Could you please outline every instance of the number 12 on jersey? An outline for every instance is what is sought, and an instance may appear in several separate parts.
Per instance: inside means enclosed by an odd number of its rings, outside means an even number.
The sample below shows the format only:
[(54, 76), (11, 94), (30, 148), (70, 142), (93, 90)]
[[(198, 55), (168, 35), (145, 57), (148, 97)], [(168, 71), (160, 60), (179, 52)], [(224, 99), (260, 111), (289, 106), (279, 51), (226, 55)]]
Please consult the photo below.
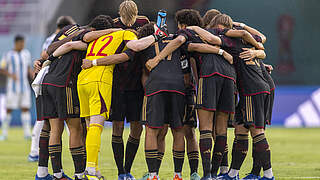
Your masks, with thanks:
[[(108, 56), (107, 54), (103, 53), (104, 49), (110, 44), (113, 39), (113, 36), (106, 36), (105, 38), (101, 39), (96, 39), (93, 43), (90, 49), (90, 52), (86, 55), (89, 56)], [(97, 44), (98, 42), (98, 46)]]

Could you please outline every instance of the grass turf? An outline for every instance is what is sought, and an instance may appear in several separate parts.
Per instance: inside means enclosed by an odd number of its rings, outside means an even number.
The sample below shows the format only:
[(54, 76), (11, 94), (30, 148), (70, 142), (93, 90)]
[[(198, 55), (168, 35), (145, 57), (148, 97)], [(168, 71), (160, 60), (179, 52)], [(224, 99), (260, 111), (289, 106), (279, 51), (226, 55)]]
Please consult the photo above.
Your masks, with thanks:
[[(296, 129), (268, 128), (266, 134), (271, 147), (272, 163), (273, 171), (276, 179), (320, 179), (320, 129)], [(0, 142), (0, 180), (33, 180), (36, 173), (37, 167), (37, 163), (33, 163), (27, 162), (27, 156), (30, 150), (30, 141), (24, 140), (22, 128), (12, 128), (9, 133), (9, 137), (7, 141)], [(109, 180), (113, 180), (117, 179), (117, 169), (113, 157), (113, 153), (111, 147), (111, 128), (105, 128), (102, 135), (102, 141), (99, 164), (102, 174)], [(166, 141), (167, 142), (166, 151), (160, 170), (160, 178), (164, 180), (171, 179), (173, 175), (172, 142), (171, 134), (169, 131)], [(144, 155), (144, 145), (142, 140), (140, 147), (133, 165), (132, 173), (136, 178), (140, 178), (147, 170)], [(74, 168), (71, 156), (68, 147), (68, 141), (66, 133), (64, 133), (63, 142), (63, 167), (66, 174), (72, 176)], [(252, 165), (251, 150), (251, 142), (250, 140), (249, 152), (240, 172), (240, 178), (249, 172)], [(184, 179), (189, 179), (189, 168), (187, 156), (184, 163), (183, 174)], [(229, 130), (228, 142), (229, 146), (229, 163), (230, 163), (233, 134), (232, 130)], [(127, 139), (129, 130), (125, 129), (124, 139)], [(202, 175), (201, 159), (199, 165), (199, 171)], [(51, 172), (51, 165), (49, 160), (49, 172)]]

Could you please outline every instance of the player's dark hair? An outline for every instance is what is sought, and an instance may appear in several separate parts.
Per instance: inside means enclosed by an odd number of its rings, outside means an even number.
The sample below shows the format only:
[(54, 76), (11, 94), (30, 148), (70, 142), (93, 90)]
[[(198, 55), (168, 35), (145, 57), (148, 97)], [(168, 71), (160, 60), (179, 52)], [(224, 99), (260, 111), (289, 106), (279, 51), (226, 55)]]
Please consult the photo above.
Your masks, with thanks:
[(226, 27), (226, 28), (230, 28), (230, 30), (233, 26), (233, 22), (231, 17), (225, 14), (219, 14), (214, 17), (216, 18), (213, 18), (209, 25), (209, 28), (213, 28), (219, 26), (217, 25), (222, 25)]
[(138, 36), (139, 40), (141, 38), (146, 37), (153, 34), (155, 32), (154, 28), (154, 24), (156, 23), (152, 22), (147, 24), (146, 24), (139, 29), (138, 32)]
[(101, 30), (111, 28), (113, 27), (113, 20), (110, 16), (106, 15), (99, 15), (95, 17), (88, 25), (90, 27), (95, 28), (95, 30)]
[(218, 10), (216, 9), (212, 9), (208, 10), (205, 14), (202, 19), (203, 19), (203, 27), (205, 28), (209, 25), (212, 20), (216, 15), (221, 14), (222, 13)]
[(199, 11), (192, 9), (183, 9), (176, 12), (175, 17), (176, 22), (180, 24), (184, 24), (188, 26), (199, 26), (201, 27), (203, 23), (202, 24), (202, 19), (200, 15)]
[(15, 36), (14, 41), (15, 42), (20, 41), (24, 41), (24, 36), (23, 36), (19, 34)]
[(57, 28), (61, 29), (65, 27), (66, 26), (70, 25), (75, 24), (75, 23), (74, 19), (70, 16), (60, 16), (57, 20), (56, 25), (57, 23)]

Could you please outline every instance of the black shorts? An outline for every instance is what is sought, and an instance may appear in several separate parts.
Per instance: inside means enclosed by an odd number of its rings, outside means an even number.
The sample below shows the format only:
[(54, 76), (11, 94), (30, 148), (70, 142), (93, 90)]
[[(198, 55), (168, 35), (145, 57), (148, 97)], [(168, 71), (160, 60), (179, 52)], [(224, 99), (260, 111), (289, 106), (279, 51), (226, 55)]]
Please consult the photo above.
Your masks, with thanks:
[(71, 88), (69, 87), (59, 87), (48, 85), (43, 85), (42, 90), (42, 96), (40, 96), (41, 100), (40, 100), (43, 105), (43, 107), (40, 112), (40, 118), (44, 120), (45, 119), (60, 118), (58, 119), (79, 118), (80, 118), (80, 108), (77, 90), (76, 86)]
[(197, 116), (195, 108), (196, 96), (194, 92), (191, 93), (185, 96), (186, 102), (185, 109), (185, 113), (183, 121), (183, 124), (186, 125), (196, 128), (197, 126)]
[(237, 107), (236, 118), (236, 123), (239, 124), (243, 124), (247, 128), (253, 127), (258, 128), (264, 128), (267, 123), (268, 119), (267, 119), (270, 109), (270, 94), (268, 94), (262, 93), (264, 94), (259, 94), (251, 96), (240, 96), (240, 98), (239, 103)]
[(42, 113), (44, 110), (44, 106), (42, 100), (43, 102), (43, 98), (42, 95), (39, 95), (36, 99), (36, 106), (37, 120), (40, 121), (45, 119), (42, 119)]
[(198, 109), (202, 109), (210, 111), (220, 111), (222, 112), (234, 114), (235, 112), (235, 95), (236, 89), (234, 81), (228, 78), (224, 78), (224, 77), (217, 75), (212, 76), (203, 78), (200, 78), (199, 83), (196, 108)]
[(275, 90), (276, 89), (272, 89), (270, 92), (269, 99), (269, 106), (267, 115), (266, 119), (267, 117), (267, 121), (266, 123), (267, 125), (271, 125), (272, 115), (274, 102)]
[(171, 128), (175, 129), (183, 127), (183, 120), (185, 113), (185, 96), (181, 94), (169, 92), (161, 92), (150, 96), (146, 96), (144, 97), (142, 113), (142, 122), (150, 128), (163, 128), (165, 124), (169, 124)]
[(139, 91), (123, 91), (125, 92), (117, 91), (113, 91), (112, 98), (111, 106), (110, 117), (107, 121), (123, 121), (126, 119), (127, 122), (136, 121), (141, 121), (141, 112), (143, 101), (144, 94), (143, 90)]

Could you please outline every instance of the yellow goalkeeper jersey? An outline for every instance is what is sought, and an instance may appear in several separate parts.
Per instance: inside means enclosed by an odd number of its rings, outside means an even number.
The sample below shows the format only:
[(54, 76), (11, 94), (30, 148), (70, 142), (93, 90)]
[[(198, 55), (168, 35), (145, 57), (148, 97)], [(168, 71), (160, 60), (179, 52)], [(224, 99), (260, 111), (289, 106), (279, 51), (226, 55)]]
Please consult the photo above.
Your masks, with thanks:
[[(128, 41), (137, 39), (137, 36), (133, 32), (126, 30), (121, 30), (123, 31), (118, 31), (101, 37), (94, 41), (89, 44), (86, 55), (86, 59), (93, 61), (95, 59), (103, 58), (103, 57), (111, 55), (120, 53), (127, 49), (126, 44)], [(88, 69), (84, 69), (79, 73), (78, 78), (78, 84), (86, 84), (92, 82), (103, 82), (108, 84), (112, 84), (113, 76), (113, 70), (115, 65), (110, 65), (108, 66), (94, 66)]]

